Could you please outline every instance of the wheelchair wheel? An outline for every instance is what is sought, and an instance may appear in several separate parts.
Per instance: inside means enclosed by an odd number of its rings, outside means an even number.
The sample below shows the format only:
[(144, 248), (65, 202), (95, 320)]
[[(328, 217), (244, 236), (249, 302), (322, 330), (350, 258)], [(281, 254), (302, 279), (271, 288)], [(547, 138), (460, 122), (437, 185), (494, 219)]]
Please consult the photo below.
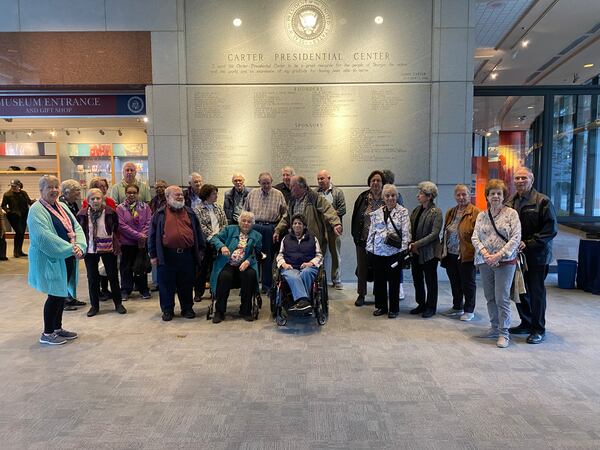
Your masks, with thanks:
[(276, 320), (276, 324), (281, 327), (281, 326), (285, 326), (287, 323), (287, 318), (282, 316), (283, 315), (277, 314), (275, 320)]
[(317, 314), (317, 322), (319, 326), (322, 326), (326, 324), (327, 322), (327, 315), (321, 311)]

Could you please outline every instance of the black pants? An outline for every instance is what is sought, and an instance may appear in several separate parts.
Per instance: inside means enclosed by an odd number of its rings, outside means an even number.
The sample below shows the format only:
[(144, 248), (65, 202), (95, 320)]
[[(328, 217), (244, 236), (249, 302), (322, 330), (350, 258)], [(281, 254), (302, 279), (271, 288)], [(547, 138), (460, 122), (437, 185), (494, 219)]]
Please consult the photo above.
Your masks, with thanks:
[(201, 297), (205, 291), (205, 285), (209, 280), (212, 269), (214, 258), (212, 245), (211, 247), (207, 248), (202, 261), (200, 265), (197, 269), (194, 285), (195, 296)]
[(121, 282), (121, 289), (129, 295), (134, 289), (134, 284), (141, 294), (149, 291), (147, 278), (147, 274), (134, 276), (133, 270), (133, 266), (139, 251), (146, 251), (145, 247), (141, 249), (136, 245), (121, 245), (121, 251), (122, 251), (120, 268)]
[(3, 234), (0, 238), (0, 258), (6, 258), (7, 244), (7, 243), (5, 238)]
[[(415, 298), (416, 302), (419, 306), (423, 306), (428, 310), (436, 311), (438, 296), (438, 287), (437, 270), (438, 260), (434, 258), (422, 264), (418, 263), (418, 255), (412, 259), (412, 273), (415, 292)], [(425, 290), (425, 283), (427, 288), (427, 293)]]
[[(45, 303), (43, 315), (44, 315), (44, 333), (49, 334), (54, 332), (54, 331), (62, 328), (62, 319), (65, 300), (66, 302), (66, 297), (60, 297), (49, 294)], [(67, 280), (70, 279), (74, 270), (76, 262), (74, 257), (70, 257), (65, 260), (67, 275)]]
[(187, 249), (179, 253), (176, 250), (164, 248), (164, 264), (158, 266), (157, 271), (157, 276), (159, 287), (160, 306), (162, 311), (173, 313), (175, 304), (175, 294), (177, 294), (182, 312), (193, 310), (193, 291), (195, 271), (195, 259), (193, 255), (193, 249)]
[(525, 328), (529, 328), (532, 333), (536, 333), (545, 334), (546, 291), (544, 283), (549, 267), (548, 265), (528, 265), (528, 269), (524, 274), (525, 285), (527, 293), (520, 296), (521, 302), (516, 304), (521, 321), (521, 325)]
[(19, 256), (23, 253), (22, 248), (27, 225), (27, 217), (12, 213), (7, 213), (7, 218), (11, 226), (15, 233), (14, 240), (14, 250), (13, 252), (14, 256)]
[(261, 272), (260, 277), (263, 290), (266, 290), (270, 288), (272, 284), (272, 279), (273, 261), (276, 251), (273, 241), (273, 233), (274, 235), (275, 224), (257, 224), (254, 225), (253, 229), (260, 233), (262, 238), (262, 247), (261, 252), (265, 254), (265, 259), (261, 262), (260, 267)]
[(397, 313), (399, 310), (400, 278), (402, 271), (400, 264), (393, 267), (390, 266), (398, 261), (398, 255), (384, 256), (373, 255), (374, 288), (375, 300), (375, 307), (382, 310)]
[(447, 274), (450, 281), (453, 300), (453, 308), (457, 310), (464, 310), (464, 312), (473, 313), (475, 308), (476, 300), (476, 269), (473, 261), (463, 262), (460, 261), (458, 255), (452, 254), (448, 254), (444, 259)]
[(216, 311), (221, 314), (225, 314), (227, 306), (227, 302), (230, 291), (234, 286), (239, 285), (241, 290), (241, 301), (240, 314), (245, 316), (251, 314), (252, 306), (252, 297), (256, 290), (257, 276), (255, 270), (249, 267), (243, 272), (237, 267), (226, 264), (219, 274), (217, 282), (216, 293)]
[(113, 301), (116, 306), (122, 303), (121, 295), (118, 276), (117, 265), (117, 257), (112, 253), (105, 253), (99, 254), (87, 253), (84, 259), (87, 273), (89, 296), (91, 307), (99, 307), (100, 278), (98, 267), (100, 259), (102, 259), (110, 284)]

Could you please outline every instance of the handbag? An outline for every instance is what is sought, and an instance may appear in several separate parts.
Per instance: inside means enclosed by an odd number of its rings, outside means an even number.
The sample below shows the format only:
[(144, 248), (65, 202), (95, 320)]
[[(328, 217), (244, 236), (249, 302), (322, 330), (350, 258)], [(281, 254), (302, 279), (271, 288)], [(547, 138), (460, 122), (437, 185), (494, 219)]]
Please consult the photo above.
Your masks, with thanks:
[[(393, 220), (394, 219), (390, 220), (395, 231), (395, 233), (388, 233), (384, 240), (384, 244), (390, 246), (401, 249), (403, 245), (402, 242), (402, 234), (397, 228)], [(384, 210), (385, 224), (386, 222), (386, 230), (387, 228), (387, 223), (390, 216), (390, 212), (386, 215)]]
[(150, 258), (145, 248), (143, 249), (139, 249), (135, 260), (132, 269), (134, 275), (139, 276), (144, 276), (152, 271), (152, 267), (151, 263)]

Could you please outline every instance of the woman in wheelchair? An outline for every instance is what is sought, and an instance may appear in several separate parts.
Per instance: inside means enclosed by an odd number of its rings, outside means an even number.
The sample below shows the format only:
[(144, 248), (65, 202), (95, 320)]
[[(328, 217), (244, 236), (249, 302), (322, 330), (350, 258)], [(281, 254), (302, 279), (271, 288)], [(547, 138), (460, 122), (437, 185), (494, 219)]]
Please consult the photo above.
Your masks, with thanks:
[(217, 251), (217, 255), (211, 274), (211, 289), (216, 297), (216, 304), (212, 323), (219, 323), (224, 320), (229, 294), (234, 284), (240, 283), (241, 291), (241, 302), (240, 313), (245, 320), (252, 321), (252, 298), (257, 289), (258, 283), (258, 269), (256, 255), (262, 249), (262, 237), (258, 232), (252, 229), (254, 222), (254, 214), (244, 210), (240, 215), (238, 221), (239, 225), (229, 225), (224, 228), (209, 241)]
[(323, 258), (317, 238), (308, 232), (306, 218), (301, 214), (295, 214), (291, 219), (292, 226), (290, 233), (282, 239), (279, 253), (276, 259), (277, 266), (290, 289), (294, 302), (288, 311), (296, 311), (300, 312), (308, 310), (313, 306), (309, 300), (312, 285), (316, 277)]

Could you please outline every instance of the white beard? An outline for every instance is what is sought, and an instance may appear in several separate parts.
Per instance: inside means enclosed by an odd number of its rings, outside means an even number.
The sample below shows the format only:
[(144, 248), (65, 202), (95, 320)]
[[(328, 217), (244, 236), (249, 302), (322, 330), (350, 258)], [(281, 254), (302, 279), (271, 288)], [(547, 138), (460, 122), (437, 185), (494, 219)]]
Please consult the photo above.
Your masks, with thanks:
[(185, 204), (185, 202), (184, 201), (170, 200), (168, 202), (169, 206), (173, 208), (178, 210), (183, 208)]

